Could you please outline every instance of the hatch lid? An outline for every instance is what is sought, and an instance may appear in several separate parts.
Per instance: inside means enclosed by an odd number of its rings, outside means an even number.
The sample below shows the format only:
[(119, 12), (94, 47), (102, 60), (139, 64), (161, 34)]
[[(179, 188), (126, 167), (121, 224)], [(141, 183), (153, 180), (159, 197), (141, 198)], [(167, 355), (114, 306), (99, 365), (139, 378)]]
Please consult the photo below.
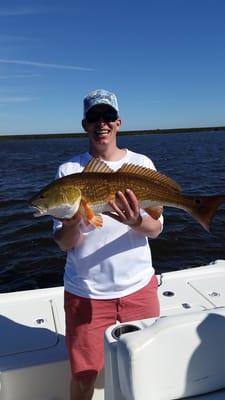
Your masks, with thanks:
[(190, 279), (188, 283), (194, 290), (200, 294), (209, 301), (216, 307), (224, 307), (225, 305), (225, 275), (223, 274), (218, 275), (218, 274), (215, 276), (211, 276), (210, 279), (204, 279), (204, 277), (202, 277), (194, 279)]

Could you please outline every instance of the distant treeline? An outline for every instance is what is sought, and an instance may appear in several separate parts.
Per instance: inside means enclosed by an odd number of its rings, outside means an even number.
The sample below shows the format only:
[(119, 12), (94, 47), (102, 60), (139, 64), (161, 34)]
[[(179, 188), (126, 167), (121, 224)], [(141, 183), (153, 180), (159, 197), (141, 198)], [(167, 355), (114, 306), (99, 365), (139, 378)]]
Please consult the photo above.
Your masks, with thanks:
[[(159, 134), (163, 134), (174, 133), (178, 134), (180, 133), (203, 132), (212, 132), (225, 131), (225, 126), (218, 127), (210, 127), (186, 128), (164, 129), (146, 130), (124, 131), (120, 131), (119, 134), (120, 136), (129, 135), (138, 135)], [(0, 140), (7, 139), (7, 140), (12, 139), (32, 139), (67, 138), (77, 138), (86, 136), (84, 132), (80, 133), (64, 133), (32, 134), (4, 135), (0, 135)]]

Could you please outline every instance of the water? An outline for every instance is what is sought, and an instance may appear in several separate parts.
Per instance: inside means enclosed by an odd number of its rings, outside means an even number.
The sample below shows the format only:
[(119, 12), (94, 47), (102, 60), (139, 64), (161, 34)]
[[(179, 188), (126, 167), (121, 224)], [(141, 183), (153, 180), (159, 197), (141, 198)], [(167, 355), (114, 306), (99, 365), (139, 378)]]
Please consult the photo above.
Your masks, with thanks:
[[(2, 140), (0, 148), (2, 171), (0, 175), (0, 215), (1, 219), (0, 236), (0, 293), (5, 292), (55, 286), (62, 285), (65, 259), (65, 254), (58, 249), (52, 238), (51, 220), (48, 216), (37, 219), (33, 218), (33, 211), (27, 207), (27, 200), (40, 189), (54, 178), (59, 164), (67, 160), (75, 154), (85, 151), (87, 147), (87, 139), (83, 138), (73, 139), (69, 138), (59, 139)], [(127, 147), (131, 150), (143, 153), (152, 158), (159, 171), (172, 177), (181, 185), (185, 194), (196, 195), (225, 194), (225, 132), (196, 133), (126, 136), (119, 137), (119, 143), (121, 147)], [(211, 226), (211, 233), (207, 232), (186, 213), (172, 208), (165, 208), (165, 225), (164, 230), (160, 237), (150, 242), (153, 256), (153, 263), (157, 273), (203, 265), (217, 259), (225, 258), (225, 249), (224, 245), (225, 233), (225, 204), (219, 208)]]

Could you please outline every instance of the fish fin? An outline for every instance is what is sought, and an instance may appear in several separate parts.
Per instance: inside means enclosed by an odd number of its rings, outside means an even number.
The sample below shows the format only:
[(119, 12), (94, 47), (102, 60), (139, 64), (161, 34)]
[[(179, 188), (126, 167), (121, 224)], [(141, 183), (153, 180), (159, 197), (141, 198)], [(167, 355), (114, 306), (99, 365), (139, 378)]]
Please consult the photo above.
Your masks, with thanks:
[(93, 215), (95, 216), (91, 219), (93, 220), (90, 220), (90, 224), (96, 227), (97, 228), (101, 228), (103, 225), (103, 219), (101, 215)]
[(144, 209), (152, 218), (156, 220), (159, 219), (162, 214), (163, 210), (163, 207), (162, 206), (158, 206), (156, 207), (148, 208), (144, 208)]
[(128, 173), (141, 176), (155, 180), (156, 180), (156, 183), (160, 184), (160, 183), (168, 186), (173, 190), (177, 192), (181, 192), (181, 188), (176, 181), (167, 176), (162, 174), (155, 170), (140, 166), (131, 164), (124, 163), (121, 168), (116, 171), (116, 173)]
[(84, 173), (89, 172), (94, 173), (92, 172), (105, 173), (114, 173), (114, 171), (109, 167), (107, 165), (104, 161), (101, 160), (96, 158), (92, 158), (85, 167), (83, 171)]
[(80, 207), (80, 211), (84, 218), (85, 223), (87, 222), (96, 227), (99, 228), (103, 226), (103, 219), (101, 215), (95, 215), (88, 201), (83, 198), (82, 197)]
[[(208, 231), (209, 231), (209, 227), (212, 220), (216, 212), (219, 205), (225, 202), (225, 195), (213, 195), (211, 196), (204, 196), (196, 198), (194, 200), (194, 205), (188, 209), (186, 209), (192, 216), (194, 218)], [(192, 199), (194, 198), (192, 198), (188, 196), (186, 198)]]

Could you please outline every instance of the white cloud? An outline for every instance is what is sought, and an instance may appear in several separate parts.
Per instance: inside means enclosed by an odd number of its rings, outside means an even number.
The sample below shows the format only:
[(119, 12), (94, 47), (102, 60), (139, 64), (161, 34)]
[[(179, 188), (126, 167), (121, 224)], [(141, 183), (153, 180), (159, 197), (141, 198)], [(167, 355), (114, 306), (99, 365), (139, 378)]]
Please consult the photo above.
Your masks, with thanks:
[(13, 42), (14, 44), (14, 42), (18, 43), (22, 42), (23, 43), (30, 42), (30, 38), (22, 36), (14, 35), (0, 34), (0, 43), (2, 44), (6, 43), (7, 44)]
[(28, 102), (32, 100), (36, 99), (36, 98), (25, 96), (0, 96), (0, 104), (13, 103), (21, 103)]
[(9, 75), (0, 75), (0, 80), (6, 80), (15, 79), (28, 78), (32, 78), (39, 77), (42, 75), (38, 74), (13, 74)]
[(28, 60), (18, 60), (12, 59), (14, 60), (6, 59), (0, 59), (0, 63), (3, 64), (7, 64), (24, 65), (28, 66), (27, 65), (35, 67), (45, 68), (58, 69), (74, 70), (87, 71), (93, 71), (93, 69), (91, 68), (77, 66), (71, 65), (54, 64), (48, 63), (39, 62), (35, 62)]
[[(32, 7), (30, 4), (7, 6), (0, 4), (0, 17), (18, 17), (22, 16), (31, 15), (55, 13), (70, 12), (70, 13), (74, 10), (74, 6), (71, 7), (66, 4), (63, 4), (59, 6), (56, 5), (54, 1), (53, 0), (52, 5), (48, 4), (40, 5), (41, 4), (35, 5), (33, 1)], [(29, 4), (30, 0), (28, 0)]]
[(22, 16), (26, 15), (37, 14), (43, 12), (43, 10), (31, 7), (7, 7), (3, 7), (1, 8), (0, 9), (0, 17), (17, 16)]

